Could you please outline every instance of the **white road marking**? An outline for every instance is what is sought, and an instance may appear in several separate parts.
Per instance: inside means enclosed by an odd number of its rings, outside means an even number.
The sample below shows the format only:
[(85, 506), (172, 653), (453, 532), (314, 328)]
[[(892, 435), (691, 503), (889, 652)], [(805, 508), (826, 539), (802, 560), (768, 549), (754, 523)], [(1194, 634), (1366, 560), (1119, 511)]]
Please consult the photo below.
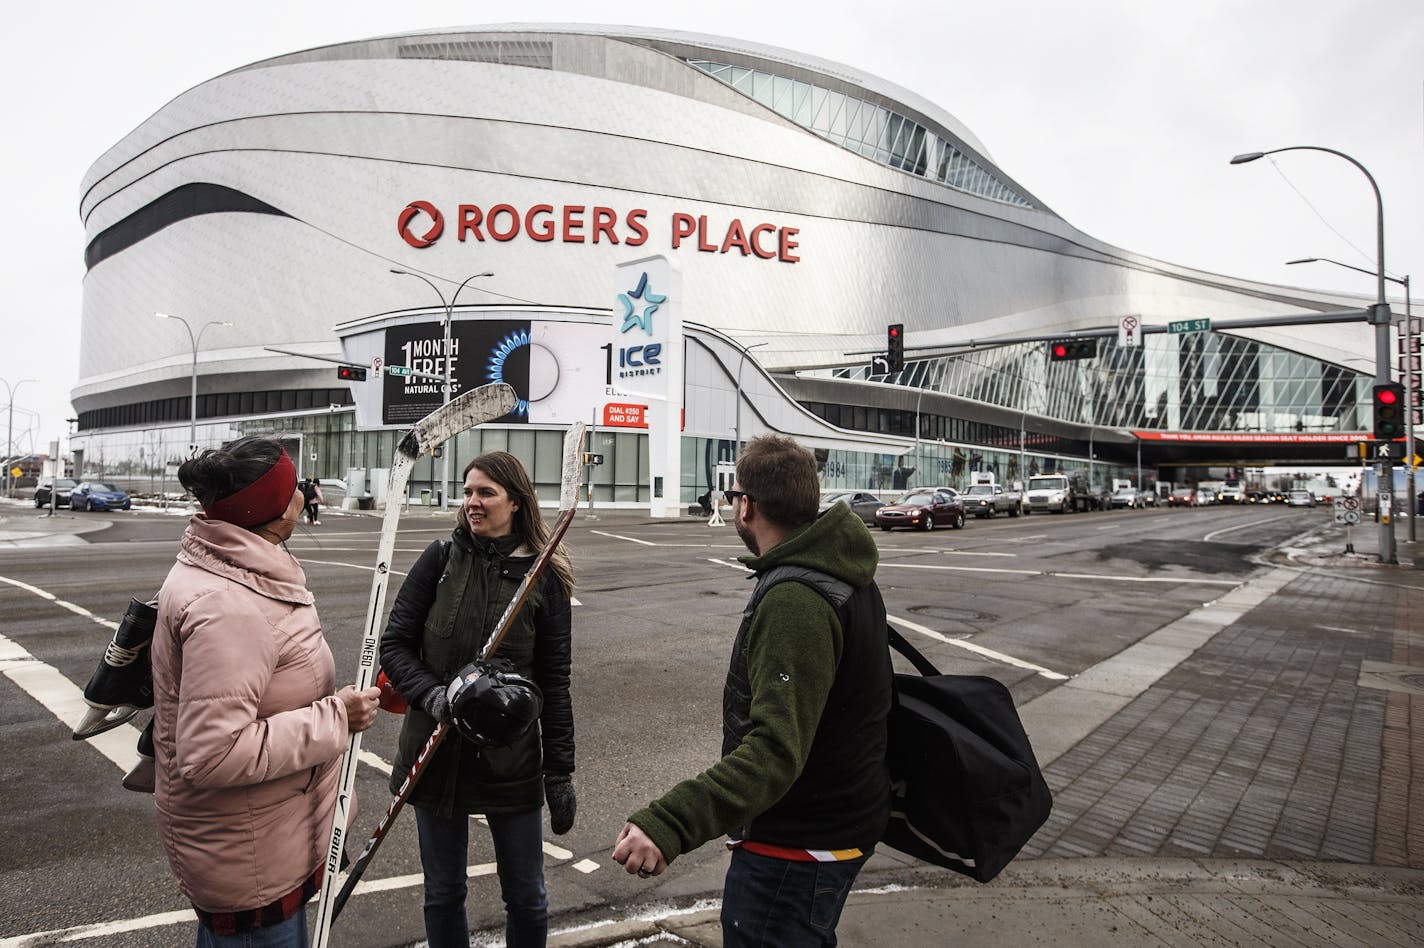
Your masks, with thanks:
[(601, 536), (618, 539), (647, 546), (658, 546), (659, 544), (649, 541), (621, 535), (591, 529), (590, 533)]
[(738, 562), (729, 562), (728, 560), (708, 557), (707, 561), (714, 564), (735, 569), (744, 573), (750, 573), (753, 571)]
[(23, 582), (11, 578), (0, 576), (0, 581), (11, 585), (50, 601), (61, 607), (91, 620), (103, 626), (111, 631), (116, 631), (119, 623), (98, 616), (84, 608), (60, 599), (47, 591)]
[(1249, 522), (1232, 526), (1211, 532), (1202, 537), (1202, 542), (1210, 542), (1217, 536), (1250, 527), (1257, 526), (1278, 520), (1285, 519), (1291, 515), (1282, 515)]
[(1243, 580), (1221, 580), (1175, 577), (1143, 577), (1119, 575), (1065, 573), (1053, 572), (1044, 575), (1059, 578), (1090, 579), (1127, 582), (1192, 584), (1236, 587), (1242, 585)]
[(1051, 680), (1067, 680), (1069, 676), (1055, 672), (1041, 666), (1021, 660), (967, 641), (948, 637), (936, 631), (903, 618), (887, 615), (888, 620), (898, 626), (925, 636), (941, 643), (951, 645), (1006, 664), (1032, 671)]
[(878, 565), (882, 568), (914, 569), (964, 572), (991, 573), (1059, 578), (1085, 579), (1124, 582), (1192, 584), (1204, 585), (1239, 586), (1242, 581), (1204, 579), (1185, 577), (1141, 577), (1122, 575), (1073, 573), (1003, 568), (955, 566), (931, 564), (893, 563), (883, 561)]

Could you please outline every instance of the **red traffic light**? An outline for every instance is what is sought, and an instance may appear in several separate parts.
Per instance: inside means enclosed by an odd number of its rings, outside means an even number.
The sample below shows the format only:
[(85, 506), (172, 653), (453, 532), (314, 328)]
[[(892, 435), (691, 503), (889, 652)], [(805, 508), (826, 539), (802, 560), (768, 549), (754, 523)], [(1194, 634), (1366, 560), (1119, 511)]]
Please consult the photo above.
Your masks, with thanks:
[(1097, 343), (1095, 339), (1083, 339), (1057, 340), (1050, 342), (1049, 349), (1050, 361), (1064, 361), (1088, 359), (1097, 357)]
[(890, 338), (899, 338), (901, 331), (901, 327), (898, 325), (892, 325), (888, 327), (888, 334)]
[(367, 372), (364, 367), (354, 366), (339, 366), (337, 372), (337, 376), (339, 380), (350, 381), (365, 381), (367, 377)]
[(1385, 405), (1395, 405), (1398, 401), (1398, 394), (1392, 389), (1382, 389), (1376, 393), (1376, 398), (1379, 403)]

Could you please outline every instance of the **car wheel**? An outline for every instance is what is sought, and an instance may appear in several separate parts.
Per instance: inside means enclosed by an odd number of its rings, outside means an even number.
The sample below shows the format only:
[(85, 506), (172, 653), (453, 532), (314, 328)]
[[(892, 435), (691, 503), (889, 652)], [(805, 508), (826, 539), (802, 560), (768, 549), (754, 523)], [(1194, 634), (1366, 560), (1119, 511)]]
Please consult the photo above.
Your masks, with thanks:
[(962, 529), (965, 524), (965, 515), (961, 512), (954, 514), (950, 524), (952, 529)]
[(38, 509), (44, 507), (44, 502), (38, 497), (34, 497), (34, 506)]
[(891, 531), (891, 527), (887, 525), (880, 525), (880, 529), (887, 532)]
[(926, 531), (933, 531), (936, 525), (933, 514), (931, 513), (926, 518), (921, 528)]
[(1021, 512), (1019, 505), (1015, 505), (1010, 508), (1008, 513), (1010, 518), (1015, 518), (1019, 516)]

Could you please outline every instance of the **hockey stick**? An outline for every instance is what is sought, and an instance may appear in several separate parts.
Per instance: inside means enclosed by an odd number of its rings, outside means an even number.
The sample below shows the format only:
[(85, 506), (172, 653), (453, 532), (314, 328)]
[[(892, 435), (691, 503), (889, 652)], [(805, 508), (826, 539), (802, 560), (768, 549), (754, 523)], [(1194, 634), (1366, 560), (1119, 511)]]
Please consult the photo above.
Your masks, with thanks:
[[(579, 479), (579, 460), (585, 428), (582, 422), (575, 422), (564, 436), (561, 480), (560, 513), (546, 543), (520, 584), (480, 652), (479, 660), (488, 660), (497, 649), (557, 550), (575, 514)], [(449, 722), (438, 721), (362, 852), (349, 869), (345, 882), (336, 897), (332, 913), (333, 922), (340, 913), (426, 768), (449, 731)]]
[[(397, 446), (389, 474), (386, 503), (360, 653), (355, 689), (364, 690), (374, 683), (378, 662), (378, 641), (397, 530), (413, 462), (461, 432), (504, 416), (514, 409), (517, 400), (513, 388), (503, 383), (482, 386), (465, 392), (418, 421)], [(352, 800), (362, 732), (352, 733), (343, 762), (327, 850), (313, 945), (323, 948), (328, 944), (334, 898)]]

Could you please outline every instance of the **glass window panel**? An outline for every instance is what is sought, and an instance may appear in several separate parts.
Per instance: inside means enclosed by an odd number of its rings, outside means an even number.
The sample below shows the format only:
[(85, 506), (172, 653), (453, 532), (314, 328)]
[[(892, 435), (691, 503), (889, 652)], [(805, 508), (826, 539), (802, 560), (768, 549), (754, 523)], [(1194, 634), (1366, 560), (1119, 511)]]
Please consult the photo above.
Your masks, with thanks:
[(830, 98), (826, 90), (812, 85), (809, 89), (808, 104), (809, 116), (806, 122), (807, 126), (823, 133), (829, 130), (830, 126), (828, 105)]
[(773, 85), (772, 78), (768, 73), (756, 72), (753, 77), (752, 84), (752, 96), (759, 102), (770, 107)]

